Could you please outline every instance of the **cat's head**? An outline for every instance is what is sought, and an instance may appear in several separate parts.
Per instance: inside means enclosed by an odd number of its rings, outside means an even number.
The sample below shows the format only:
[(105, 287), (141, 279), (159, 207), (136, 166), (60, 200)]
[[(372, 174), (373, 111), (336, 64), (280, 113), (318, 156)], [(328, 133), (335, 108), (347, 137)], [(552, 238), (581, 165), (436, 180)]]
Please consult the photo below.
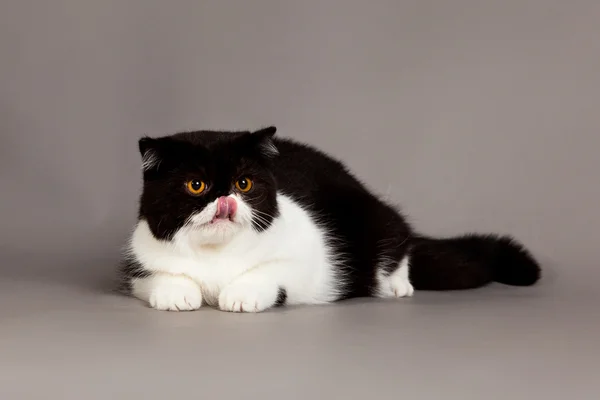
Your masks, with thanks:
[(272, 139), (276, 131), (275, 126), (252, 132), (226, 132), (208, 131), (186, 132), (159, 138), (145, 137), (139, 140), (139, 150), (141, 154), (144, 183), (140, 201), (139, 218), (146, 220), (154, 236), (162, 240), (171, 240), (183, 237), (199, 245), (217, 245), (229, 241), (236, 235), (245, 231), (260, 232), (268, 228), (278, 213), (276, 197), (276, 182), (271, 170), (272, 160), (279, 154)]

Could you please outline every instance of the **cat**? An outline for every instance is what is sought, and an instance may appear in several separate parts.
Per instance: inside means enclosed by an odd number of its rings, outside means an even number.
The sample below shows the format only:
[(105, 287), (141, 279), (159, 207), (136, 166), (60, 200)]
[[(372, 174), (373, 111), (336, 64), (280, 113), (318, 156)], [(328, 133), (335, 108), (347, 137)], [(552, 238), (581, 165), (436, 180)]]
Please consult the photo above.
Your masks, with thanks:
[(206, 305), (230, 312), (260, 312), (283, 305), (324, 304), (357, 297), (397, 298), (412, 297), (415, 290), (452, 290), (477, 288), (494, 281), (509, 285), (531, 286), (541, 278), (540, 266), (529, 251), (510, 236), (471, 234), (449, 238), (431, 238), (415, 232), (398, 209), (380, 199), (347, 170), (344, 164), (312, 146), (275, 135), (277, 128), (272, 126), (252, 131), (203, 131), (183, 132), (157, 138), (143, 137), (138, 142), (143, 174), (143, 187), (140, 199), (138, 219), (119, 266), (120, 291), (139, 299), (157, 310), (190, 311)]

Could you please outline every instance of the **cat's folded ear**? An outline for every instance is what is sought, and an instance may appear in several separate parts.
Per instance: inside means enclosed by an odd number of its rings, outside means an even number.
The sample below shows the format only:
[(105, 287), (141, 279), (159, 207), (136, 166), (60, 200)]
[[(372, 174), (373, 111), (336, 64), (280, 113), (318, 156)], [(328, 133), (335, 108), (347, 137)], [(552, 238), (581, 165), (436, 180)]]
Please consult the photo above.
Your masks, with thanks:
[(138, 144), (139, 149), (142, 159), (142, 170), (147, 171), (157, 168), (160, 163), (161, 157), (158, 144), (158, 140), (146, 136), (139, 139)]
[(252, 137), (256, 138), (259, 149), (262, 155), (269, 158), (276, 156), (280, 153), (278, 150), (272, 139), (278, 129), (274, 126), (270, 126), (256, 131), (252, 132)]

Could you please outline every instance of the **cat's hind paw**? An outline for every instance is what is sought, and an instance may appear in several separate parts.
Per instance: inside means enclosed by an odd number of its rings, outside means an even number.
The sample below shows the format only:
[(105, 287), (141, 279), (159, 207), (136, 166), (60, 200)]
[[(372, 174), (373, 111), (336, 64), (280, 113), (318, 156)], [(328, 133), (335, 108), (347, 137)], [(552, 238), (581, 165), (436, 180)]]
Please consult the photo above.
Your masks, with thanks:
[(405, 297), (412, 297), (414, 293), (414, 289), (412, 285), (408, 279), (397, 276), (392, 276), (389, 283), (390, 283), (391, 292), (393, 293), (394, 297), (400, 298)]

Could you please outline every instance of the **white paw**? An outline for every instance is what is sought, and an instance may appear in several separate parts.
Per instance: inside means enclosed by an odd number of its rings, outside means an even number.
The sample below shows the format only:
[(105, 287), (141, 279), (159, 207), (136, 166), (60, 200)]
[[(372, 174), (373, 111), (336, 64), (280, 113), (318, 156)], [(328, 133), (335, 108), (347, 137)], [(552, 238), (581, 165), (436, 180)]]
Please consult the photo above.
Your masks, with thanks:
[(170, 276), (160, 278), (155, 281), (155, 285), (152, 289), (149, 299), (150, 306), (158, 310), (177, 311), (186, 311), (195, 310), (201, 307), (202, 301), (202, 296), (200, 288), (194, 281), (186, 277), (176, 277)]
[(400, 298), (413, 296), (414, 290), (409, 278), (409, 270), (410, 266), (409, 261), (409, 256), (405, 256), (400, 261), (397, 269), (388, 275), (384, 270), (380, 269), (377, 273), (378, 288), (377, 297), (387, 298), (392, 297)]
[(414, 289), (408, 278), (397, 275), (392, 275), (389, 281), (391, 290), (394, 296), (398, 298), (407, 297), (412, 297), (414, 293)]
[(224, 311), (237, 312), (261, 312), (273, 306), (277, 299), (278, 287), (272, 285), (236, 282), (224, 288), (221, 292), (219, 298), (219, 308)]

